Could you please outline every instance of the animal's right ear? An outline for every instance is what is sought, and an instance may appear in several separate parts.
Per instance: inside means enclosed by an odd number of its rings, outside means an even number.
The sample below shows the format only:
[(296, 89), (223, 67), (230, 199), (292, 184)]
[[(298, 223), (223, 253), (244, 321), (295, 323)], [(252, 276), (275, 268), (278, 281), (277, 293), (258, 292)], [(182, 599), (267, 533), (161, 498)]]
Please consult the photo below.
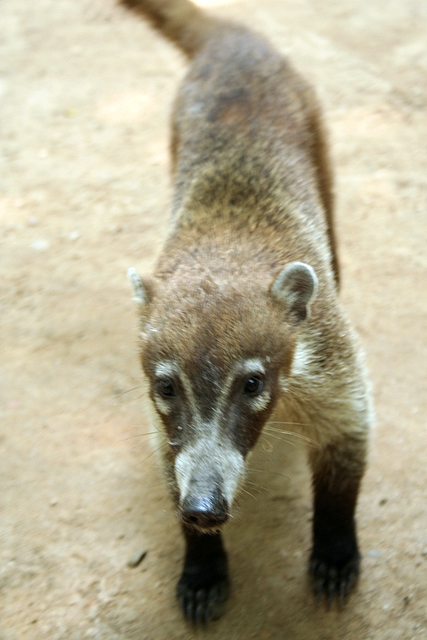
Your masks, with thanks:
[(139, 275), (135, 269), (132, 267), (128, 269), (127, 274), (131, 284), (133, 292), (133, 296), (132, 298), (138, 305), (141, 311), (144, 312), (151, 301), (152, 297), (152, 288), (148, 282), (144, 283)]

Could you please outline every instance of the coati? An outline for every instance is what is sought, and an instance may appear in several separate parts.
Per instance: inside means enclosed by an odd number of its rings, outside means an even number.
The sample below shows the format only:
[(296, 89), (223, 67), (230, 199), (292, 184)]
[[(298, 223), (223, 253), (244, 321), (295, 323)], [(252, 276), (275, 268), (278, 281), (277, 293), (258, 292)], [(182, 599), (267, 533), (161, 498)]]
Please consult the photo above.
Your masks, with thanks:
[(243, 26), (212, 17), (187, 0), (121, 0), (126, 5), (142, 13), (192, 61), (179, 90), (173, 110), (171, 148), (174, 191), (169, 234), (151, 278), (142, 280), (133, 268), (129, 272), (141, 316), (141, 357), (150, 396), (163, 432), (163, 461), (187, 545), (183, 570), (176, 592), (185, 617), (198, 624), (221, 616), (229, 589), (229, 578), (221, 528), (230, 516), (234, 498), (244, 477), (245, 461), (274, 410), (282, 419), (303, 425), (303, 432), (317, 444), (309, 453), (314, 499), (313, 540), (309, 566), (316, 592), (342, 601), (358, 577), (360, 560), (355, 527), (355, 504), (365, 467), (371, 410), (357, 341), (337, 299), (339, 274), (333, 223), (332, 179), (321, 116), (313, 89), (264, 38)]

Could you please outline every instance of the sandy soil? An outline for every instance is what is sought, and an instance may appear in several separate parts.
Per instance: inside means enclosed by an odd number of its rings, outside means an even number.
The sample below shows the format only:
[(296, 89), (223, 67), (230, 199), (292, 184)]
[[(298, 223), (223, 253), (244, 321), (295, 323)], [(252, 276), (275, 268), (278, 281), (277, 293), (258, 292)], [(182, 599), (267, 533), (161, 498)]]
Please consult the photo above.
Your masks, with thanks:
[[(419, 0), (321, 0), (242, 0), (212, 10), (257, 25), (317, 87), (326, 114), (336, 172), (337, 220), (343, 269), (343, 302), (365, 344), (377, 416), (370, 463), (358, 509), (360, 540), (365, 559), (359, 586), (342, 612), (316, 605), (308, 587), (306, 573), (311, 514), (309, 480), (302, 450), (264, 437), (252, 467), (277, 472), (252, 475), (259, 487), (241, 499), (237, 518), (226, 530), (234, 588), (225, 617), (207, 630), (195, 633), (183, 620), (174, 599), (174, 584), (179, 574), (183, 545), (147, 435), (152, 429), (145, 415), (136, 345), (136, 315), (125, 274), (130, 264), (148, 273), (164, 236), (170, 195), (167, 149), (169, 107), (185, 67), (181, 55), (139, 20), (107, 0), (1, 0), (0, 11), (1, 176), (0, 181), (1, 347), (0, 640), (74, 640), (247, 639), (367, 640), (427, 638), (426, 386), (427, 372), (427, 80), (427, 5)], [(148, 553), (138, 568), (128, 568), (127, 562), (139, 549)]]

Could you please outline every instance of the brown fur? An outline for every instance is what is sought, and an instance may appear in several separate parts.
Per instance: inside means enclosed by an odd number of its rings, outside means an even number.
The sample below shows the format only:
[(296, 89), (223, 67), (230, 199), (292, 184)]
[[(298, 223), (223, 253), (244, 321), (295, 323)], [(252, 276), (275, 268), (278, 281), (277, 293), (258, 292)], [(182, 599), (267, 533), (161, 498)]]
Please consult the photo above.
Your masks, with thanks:
[[(155, 367), (160, 358), (172, 359), (196, 386), (201, 411), (209, 415), (209, 405), (221, 392), (221, 384), (240, 359), (262, 357), (267, 362), (271, 399), (266, 409), (250, 419), (242, 408), (242, 421), (246, 420), (244, 454), (253, 447), (264, 424), (274, 410), (285, 419), (303, 423), (305, 433), (319, 444), (311, 456), (316, 509), (311, 569), (318, 587), (330, 594), (346, 592), (357, 575), (358, 557), (354, 528), (354, 513), (358, 489), (364, 470), (370, 414), (359, 349), (337, 298), (338, 264), (333, 224), (332, 179), (323, 126), (314, 91), (262, 37), (243, 27), (209, 17), (186, 0), (123, 0), (127, 5), (138, 9), (193, 60), (180, 88), (173, 112), (171, 145), (174, 186), (171, 229), (150, 283), (141, 284), (142, 320), (142, 362), (155, 400)], [(285, 266), (295, 261), (311, 265), (318, 277), (318, 293), (297, 322), (290, 303), (282, 303), (273, 295), (274, 284)], [(327, 549), (329, 515), (333, 519), (335, 504), (342, 513), (342, 530), (350, 531), (351, 560), (335, 559), (334, 549)], [(177, 503), (180, 498), (174, 471), (175, 452), (165, 444), (165, 463)], [(169, 440), (177, 437), (174, 413), (168, 417), (158, 414)], [(343, 573), (334, 583), (337, 570)]]

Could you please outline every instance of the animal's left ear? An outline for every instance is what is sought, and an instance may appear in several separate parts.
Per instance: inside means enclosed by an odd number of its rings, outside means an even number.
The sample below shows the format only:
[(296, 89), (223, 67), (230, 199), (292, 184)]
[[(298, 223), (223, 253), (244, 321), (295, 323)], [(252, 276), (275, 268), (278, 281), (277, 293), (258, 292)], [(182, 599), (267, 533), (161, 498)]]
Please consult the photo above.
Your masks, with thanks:
[(128, 271), (128, 277), (132, 286), (133, 295), (132, 299), (139, 307), (142, 314), (146, 313), (149, 305), (153, 297), (153, 287), (151, 282), (147, 280), (143, 281), (136, 270), (132, 266)]
[(318, 279), (312, 267), (305, 263), (299, 262), (292, 262), (282, 269), (273, 284), (271, 290), (273, 297), (283, 304), (290, 315), (299, 323), (306, 319), (309, 309), (309, 305), (316, 295), (318, 286)]

